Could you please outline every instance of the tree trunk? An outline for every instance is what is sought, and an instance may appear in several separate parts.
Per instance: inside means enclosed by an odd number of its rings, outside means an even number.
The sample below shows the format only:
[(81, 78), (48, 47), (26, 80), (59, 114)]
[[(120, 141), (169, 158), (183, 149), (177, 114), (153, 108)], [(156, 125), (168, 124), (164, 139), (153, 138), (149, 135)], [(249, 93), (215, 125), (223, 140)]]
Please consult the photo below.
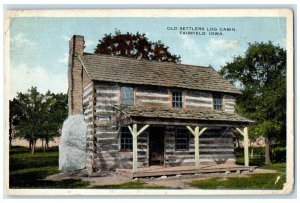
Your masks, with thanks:
[(12, 139), (13, 138), (9, 137), (9, 149), (11, 149), (12, 145)]
[(49, 139), (46, 138), (45, 143), (46, 149), (50, 148), (49, 147)]
[(12, 129), (10, 128), (12, 128), (10, 125), (9, 134), (9, 149), (11, 149), (12, 145)]
[(44, 139), (42, 139), (42, 145), (44, 153), (46, 150), (46, 140), (44, 144)]
[(31, 153), (34, 154), (35, 153), (35, 149), (36, 141), (33, 141), (32, 144)]
[(29, 140), (29, 148), (31, 151), (32, 147), (32, 140)]
[(269, 136), (266, 136), (265, 141), (265, 161), (264, 165), (265, 164), (269, 165), (267, 164), (273, 164), (271, 163), (270, 154), (270, 140)]

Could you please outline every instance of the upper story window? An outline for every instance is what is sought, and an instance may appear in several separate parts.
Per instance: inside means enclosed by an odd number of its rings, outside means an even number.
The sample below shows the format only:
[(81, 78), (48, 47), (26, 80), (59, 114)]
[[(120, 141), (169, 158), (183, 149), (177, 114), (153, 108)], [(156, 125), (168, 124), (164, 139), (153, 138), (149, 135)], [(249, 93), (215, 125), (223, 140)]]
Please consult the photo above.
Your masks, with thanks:
[(132, 87), (121, 87), (121, 104), (130, 105), (134, 105), (134, 92)]
[(173, 107), (177, 107), (181, 108), (183, 104), (182, 99), (182, 92), (172, 92), (172, 105)]
[(218, 95), (213, 95), (213, 102), (214, 110), (222, 110), (223, 108), (223, 100), (222, 96)]
[(188, 150), (189, 148), (189, 134), (188, 130), (184, 127), (177, 127), (175, 133), (175, 150)]
[(121, 147), (120, 147), (122, 151), (132, 151), (132, 136), (128, 128), (129, 127), (121, 127)]

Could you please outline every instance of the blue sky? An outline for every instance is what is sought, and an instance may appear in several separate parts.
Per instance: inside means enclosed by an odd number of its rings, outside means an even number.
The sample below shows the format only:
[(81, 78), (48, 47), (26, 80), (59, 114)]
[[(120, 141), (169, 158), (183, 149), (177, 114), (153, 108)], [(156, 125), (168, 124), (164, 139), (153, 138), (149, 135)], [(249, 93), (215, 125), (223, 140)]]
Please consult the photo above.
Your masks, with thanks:
[[(31, 17), (23, 18), (18, 18), (11, 18), (10, 27), (10, 99), (14, 97), (18, 91), (24, 92), (32, 86), (37, 86), (39, 91), (44, 92), (49, 89), (53, 92), (67, 92), (67, 74), (68, 40), (75, 34), (84, 36), (86, 44), (85, 52), (92, 52), (98, 41), (107, 33), (114, 33), (116, 28), (122, 32), (145, 33), (149, 40), (154, 41), (161, 40), (165, 45), (169, 46), (171, 52), (181, 56), (182, 63), (186, 64), (201, 65), (206, 66), (211, 65), (217, 70), (227, 62), (232, 62), (233, 56), (242, 55), (246, 51), (249, 42), (260, 41), (266, 42), (270, 40), (284, 48), (286, 47), (286, 18), (257, 17), (203, 18), (205, 17), (191, 18), (103, 18), (98, 17), (84, 18), (61, 18)], [(179, 27), (203, 27), (207, 35), (184, 35), (179, 33)], [(221, 28), (234, 28), (235, 31), (222, 32), (222, 35), (208, 35), (207, 29), (216, 28), (218, 33)], [(177, 30), (168, 30), (167, 27), (177, 27)]]

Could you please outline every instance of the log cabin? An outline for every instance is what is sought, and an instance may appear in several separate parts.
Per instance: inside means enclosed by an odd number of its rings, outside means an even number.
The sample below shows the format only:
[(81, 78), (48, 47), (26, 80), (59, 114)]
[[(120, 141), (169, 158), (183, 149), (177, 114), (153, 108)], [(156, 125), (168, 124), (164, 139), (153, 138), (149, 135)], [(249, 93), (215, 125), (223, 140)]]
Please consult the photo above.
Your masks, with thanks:
[(83, 114), (87, 125), (86, 140), (88, 157), (86, 163), (86, 168), (90, 173), (102, 171), (114, 171), (118, 169), (131, 169), (136, 173), (140, 167), (163, 166), (167, 167), (191, 165), (197, 167), (208, 164), (235, 163), (235, 158), (233, 144), (234, 131), (241, 133), (244, 137), (245, 149), (245, 166), (249, 166), (248, 151), (248, 126), (252, 121), (235, 113), (236, 97), (241, 92), (210, 67), (205, 67), (154, 61), (141, 60), (123, 57), (93, 54), (84, 52), (84, 36), (74, 35), (69, 43), (68, 83), (69, 81), (68, 98), (69, 115)]

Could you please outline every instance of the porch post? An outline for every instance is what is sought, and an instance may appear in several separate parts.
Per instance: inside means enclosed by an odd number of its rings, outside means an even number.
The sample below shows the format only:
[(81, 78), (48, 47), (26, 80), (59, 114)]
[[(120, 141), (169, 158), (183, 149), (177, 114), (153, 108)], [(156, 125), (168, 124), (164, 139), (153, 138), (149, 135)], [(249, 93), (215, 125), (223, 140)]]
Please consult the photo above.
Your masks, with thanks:
[(195, 151), (194, 149), (195, 153), (195, 164), (196, 168), (199, 168), (200, 166), (200, 161), (199, 144), (199, 138), (202, 133), (203, 135), (203, 132), (208, 128), (203, 128), (199, 133), (199, 126), (197, 126), (196, 125), (195, 130), (191, 130), (193, 129), (189, 126), (187, 126), (188, 130), (194, 135), (194, 143)]
[(244, 152), (245, 166), (249, 166), (249, 146), (248, 131), (248, 127), (245, 127), (244, 130), (244, 146), (245, 144), (244, 148)]
[(194, 141), (195, 153), (195, 165), (198, 169), (200, 167), (200, 163), (199, 148), (199, 126), (195, 127)]
[(244, 127), (243, 131), (238, 128), (236, 128), (239, 133), (244, 137), (244, 164), (245, 166), (249, 166), (249, 144), (248, 131), (248, 127)]
[(133, 124), (133, 125), (132, 129), (129, 125), (128, 127), (132, 135), (133, 147), (133, 173), (137, 172), (137, 139), (138, 135), (140, 135), (143, 131), (149, 127), (149, 125), (145, 125), (143, 128), (138, 131), (137, 130), (137, 124)]

